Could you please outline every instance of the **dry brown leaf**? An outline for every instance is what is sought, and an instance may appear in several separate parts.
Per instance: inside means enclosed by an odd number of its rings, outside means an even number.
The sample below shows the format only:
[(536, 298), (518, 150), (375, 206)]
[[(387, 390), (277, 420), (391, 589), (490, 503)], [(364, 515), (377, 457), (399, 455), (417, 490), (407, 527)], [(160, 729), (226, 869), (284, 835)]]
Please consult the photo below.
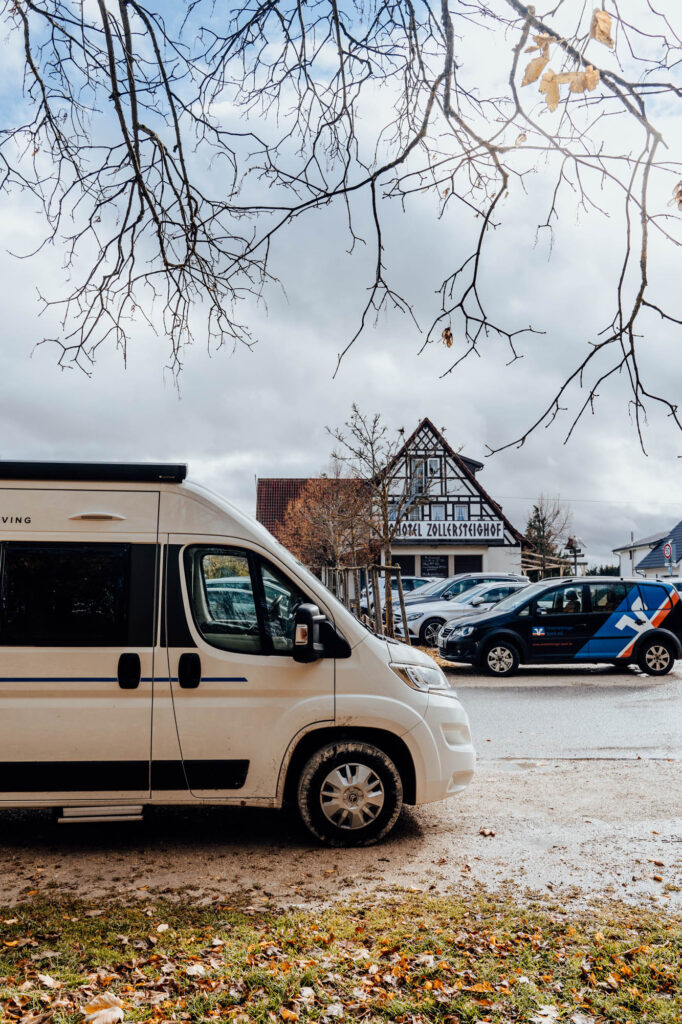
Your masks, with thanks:
[(600, 71), (589, 64), (584, 73), (586, 86), (589, 91), (594, 91), (600, 80)]
[(549, 62), (549, 56), (541, 55), (530, 61), (526, 68), (521, 85), (523, 86), (535, 82), (540, 76)]
[(38, 974), (38, 978), (44, 986), (50, 989), (54, 989), (60, 987), (60, 983), (47, 974)]
[(285, 1007), (280, 1007), (280, 1015), (283, 1020), (289, 1022), (293, 1022), (298, 1021), (299, 1017), (298, 1013), (289, 1009)]
[(105, 992), (96, 996), (81, 1008), (87, 1024), (117, 1024), (124, 1018), (123, 1003), (117, 996), (110, 992)]
[(450, 327), (446, 327), (443, 331), (441, 336), (444, 343), (447, 348), (452, 347), (453, 341), (453, 336)]
[(527, 141), (527, 137), (526, 133), (522, 132), (517, 137), (514, 144), (516, 148), (520, 146)]
[(559, 85), (557, 81), (557, 75), (549, 68), (542, 77), (539, 88), (540, 92), (544, 95), (547, 106), (550, 111), (554, 111), (558, 107), (559, 101)]
[(552, 36), (541, 34), (533, 36), (534, 41), (534, 45), (526, 47), (525, 52), (533, 52), (537, 50), (540, 50), (543, 57), (549, 58), (549, 45), (556, 41)]
[(170, 925), (166, 924), (159, 924), (156, 929), (158, 933), (162, 933), (168, 930)]
[(614, 41), (611, 35), (611, 16), (608, 12), (598, 9), (594, 9), (593, 14), (590, 31), (590, 37), (610, 48), (614, 47)]

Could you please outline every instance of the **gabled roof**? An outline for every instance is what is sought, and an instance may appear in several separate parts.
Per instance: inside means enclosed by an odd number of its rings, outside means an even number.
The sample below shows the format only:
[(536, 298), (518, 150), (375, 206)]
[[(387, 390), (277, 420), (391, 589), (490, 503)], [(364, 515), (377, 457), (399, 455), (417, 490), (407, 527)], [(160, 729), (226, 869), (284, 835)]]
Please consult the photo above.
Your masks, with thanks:
[(667, 564), (663, 554), (663, 547), (666, 540), (670, 540), (674, 541), (676, 550), (676, 563), (682, 558), (682, 520), (671, 530), (664, 534), (652, 550), (646, 554), (642, 560), (634, 567), (637, 569), (661, 569), (665, 568)]
[(616, 548), (612, 549), (613, 553), (618, 553), (622, 551), (640, 547), (654, 547), (660, 541), (668, 538), (668, 532), (660, 532), (638, 539), (632, 540)]
[(256, 519), (277, 537), (278, 528), (283, 524), (287, 510), (291, 502), (295, 501), (309, 484), (326, 482), (329, 487), (342, 488), (346, 493), (350, 493), (350, 489), (357, 490), (366, 486), (364, 481), (351, 477), (322, 476), (310, 478), (258, 478), (257, 483), (257, 496)]
[(277, 528), (282, 522), (289, 503), (297, 498), (311, 478), (259, 478), (257, 482), (257, 494), (256, 517), (258, 521), (274, 534)]
[(475, 472), (469, 467), (473, 465), (479, 468), (483, 468), (483, 464), (459, 455), (450, 445), (442, 433), (435, 426), (429, 418), (425, 417), (419, 424), (398, 452), (392, 461), (391, 466), (404, 456), (422, 429), (427, 428), (446, 452), (464, 476), (481, 496), (492, 508), (502, 521), (509, 532), (519, 543), (527, 547), (531, 547), (530, 542), (515, 528), (504, 514), (501, 507), (488, 493), (475, 476)]

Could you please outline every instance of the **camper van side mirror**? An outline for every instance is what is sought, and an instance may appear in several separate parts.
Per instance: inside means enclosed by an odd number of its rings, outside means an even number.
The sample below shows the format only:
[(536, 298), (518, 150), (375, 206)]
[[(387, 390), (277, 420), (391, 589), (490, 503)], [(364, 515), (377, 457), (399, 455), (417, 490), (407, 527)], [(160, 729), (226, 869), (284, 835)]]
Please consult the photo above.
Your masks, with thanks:
[(318, 607), (313, 604), (305, 603), (296, 608), (293, 656), (295, 661), (303, 663), (313, 662), (324, 656), (324, 646), (320, 638), (320, 625), (325, 620)]

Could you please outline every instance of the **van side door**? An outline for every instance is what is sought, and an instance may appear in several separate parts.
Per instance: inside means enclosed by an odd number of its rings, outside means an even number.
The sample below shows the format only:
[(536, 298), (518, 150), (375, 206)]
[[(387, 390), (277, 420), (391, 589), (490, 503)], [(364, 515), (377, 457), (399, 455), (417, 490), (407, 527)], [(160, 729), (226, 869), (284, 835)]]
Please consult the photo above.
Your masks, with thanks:
[[(271, 804), (275, 801), (280, 770), (291, 741), (308, 729), (334, 720), (334, 658), (323, 658), (308, 665), (293, 661), (294, 615), (299, 603), (311, 601), (301, 582), (275, 564), (269, 553), (248, 542), (170, 535), (167, 579), (179, 580), (185, 623), (169, 625), (168, 660), (172, 702), (186, 781), (194, 797), (243, 800)], [(158, 777), (155, 753), (152, 779)]]
[(158, 492), (81, 491), (76, 489), (24, 490), (0, 488), (1, 507), (16, 510), (15, 521), (0, 525), (0, 803), (70, 805), (82, 802), (138, 802), (149, 795), (149, 767), (156, 614)]
[(574, 582), (565, 584), (544, 593), (536, 599), (532, 606), (530, 619), (523, 622), (530, 633), (528, 640), (531, 657), (535, 661), (549, 660), (554, 661), (565, 659), (569, 661), (584, 647), (588, 639), (584, 587)]

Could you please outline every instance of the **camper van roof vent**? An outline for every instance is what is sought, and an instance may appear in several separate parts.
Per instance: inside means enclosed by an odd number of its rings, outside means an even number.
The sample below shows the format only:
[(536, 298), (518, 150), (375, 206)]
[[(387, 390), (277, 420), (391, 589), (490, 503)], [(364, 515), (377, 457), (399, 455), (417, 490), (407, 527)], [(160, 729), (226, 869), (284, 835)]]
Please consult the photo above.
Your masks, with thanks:
[(187, 464), (127, 463), (44, 462), (0, 461), (0, 480), (48, 481), (180, 483), (187, 477)]

